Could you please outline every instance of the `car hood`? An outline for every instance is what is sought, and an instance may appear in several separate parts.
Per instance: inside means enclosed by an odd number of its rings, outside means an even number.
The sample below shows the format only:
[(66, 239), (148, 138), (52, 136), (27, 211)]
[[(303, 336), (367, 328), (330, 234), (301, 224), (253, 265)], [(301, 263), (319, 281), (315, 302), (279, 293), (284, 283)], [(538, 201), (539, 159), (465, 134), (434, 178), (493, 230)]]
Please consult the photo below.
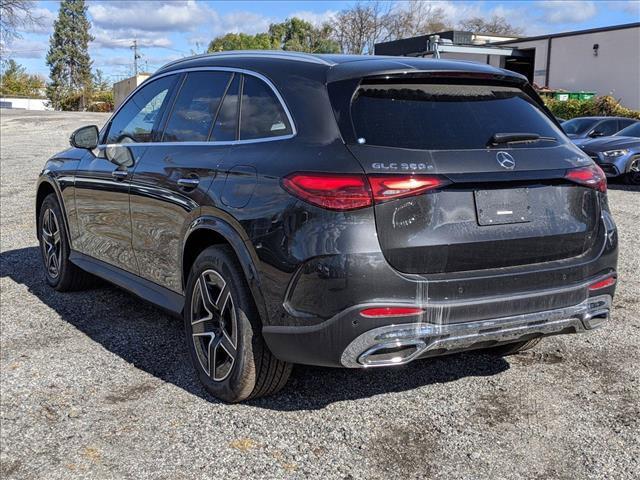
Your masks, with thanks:
[(640, 147), (640, 138), (634, 137), (616, 136), (593, 139), (585, 141), (575, 142), (579, 147), (593, 151), (604, 151), (627, 148)]

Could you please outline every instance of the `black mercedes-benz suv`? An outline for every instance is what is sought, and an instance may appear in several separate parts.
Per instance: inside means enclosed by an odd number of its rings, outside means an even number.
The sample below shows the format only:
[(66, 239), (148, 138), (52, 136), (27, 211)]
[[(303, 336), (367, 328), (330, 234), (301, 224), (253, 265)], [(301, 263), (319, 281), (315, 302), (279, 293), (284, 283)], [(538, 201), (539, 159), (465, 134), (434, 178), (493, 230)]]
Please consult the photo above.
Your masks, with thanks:
[(189, 351), (199, 378), (214, 396), (232, 402), (274, 393), (286, 383), (293, 363), (356, 368), (398, 365), (429, 356), (480, 348), (504, 355), (531, 347), (544, 335), (590, 331), (607, 321), (616, 283), (617, 233), (608, 207), (604, 172), (569, 141), (527, 81), (519, 74), (476, 63), (408, 58), (301, 54), (288, 52), (232, 52), (188, 58), (167, 64), (135, 90), (102, 128), (85, 126), (71, 135), (72, 147), (47, 161), (37, 186), (37, 229), (48, 283), (60, 292), (85, 286), (97, 275), (183, 318)]

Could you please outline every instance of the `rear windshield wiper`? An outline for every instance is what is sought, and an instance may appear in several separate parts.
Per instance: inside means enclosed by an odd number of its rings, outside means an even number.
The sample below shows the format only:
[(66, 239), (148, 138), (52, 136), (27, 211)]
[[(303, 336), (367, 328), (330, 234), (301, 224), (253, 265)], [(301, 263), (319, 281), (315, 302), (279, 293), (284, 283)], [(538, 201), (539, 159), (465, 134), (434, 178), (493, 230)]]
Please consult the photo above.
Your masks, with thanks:
[(489, 139), (488, 146), (495, 145), (518, 143), (525, 143), (539, 141), (558, 141), (555, 137), (544, 136), (534, 133), (496, 133)]

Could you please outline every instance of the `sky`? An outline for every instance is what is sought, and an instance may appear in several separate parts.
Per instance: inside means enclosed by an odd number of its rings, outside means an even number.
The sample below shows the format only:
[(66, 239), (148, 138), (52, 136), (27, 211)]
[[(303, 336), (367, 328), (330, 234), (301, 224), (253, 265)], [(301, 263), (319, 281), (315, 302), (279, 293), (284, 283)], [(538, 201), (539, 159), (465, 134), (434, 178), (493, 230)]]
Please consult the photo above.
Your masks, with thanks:
[[(146, 0), (121, 1), (113, 0), (87, 0), (88, 10), (94, 39), (89, 46), (94, 69), (101, 69), (109, 80), (116, 81), (130, 75), (133, 69), (133, 53), (130, 46), (135, 38), (140, 46), (140, 66), (142, 70), (153, 71), (169, 61), (205, 51), (209, 42), (217, 36), (230, 32), (256, 33), (266, 31), (271, 23), (295, 16), (317, 24), (330, 19), (338, 12), (353, 5), (354, 1), (210, 1), (178, 0), (174, 1)], [(443, 1), (428, 2), (442, 9), (454, 23), (471, 16), (489, 16), (496, 14), (503, 16), (514, 26), (521, 27), (528, 36), (601, 27), (640, 21), (640, 0), (624, 1), (513, 1)], [(41, 19), (40, 25), (34, 26), (20, 32), (21, 37), (13, 41), (9, 48), (7, 57), (12, 58), (26, 67), (29, 72), (49, 76), (45, 58), (59, 6), (59, 1), (36, 1), (32, 13)], [(402, 1), (388, 2), (401, 7)]]

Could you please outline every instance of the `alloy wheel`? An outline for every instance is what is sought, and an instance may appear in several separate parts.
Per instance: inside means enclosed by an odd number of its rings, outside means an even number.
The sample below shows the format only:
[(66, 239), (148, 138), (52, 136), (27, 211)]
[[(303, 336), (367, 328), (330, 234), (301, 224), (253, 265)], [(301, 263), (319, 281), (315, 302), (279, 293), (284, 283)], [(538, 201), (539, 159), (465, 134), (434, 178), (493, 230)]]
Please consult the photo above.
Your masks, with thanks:
[(49, 275), (54, 279), (58, 277), (60, 273), (61, 259), (62, 252), (61, 243), (61, 238), (59, 222), (55, 213), (52, 209), (48, 208), (44, 213), (42, 221), (41, 232), (43, 255), (46, 269)]
[(192, 338), (198, 359), (203, 370), (214, 381), (222, 381), (228, 377), (236, 360), (238, 335), (237, 322), (233, 298), (226, 281), (215, 271), (210, 269), (203, 272), (194, 286), (191, 304), (191, 322)]
[(630, 176), (631, 182), (631, 183), (636, 184), (640, 184), (640, 157), (633, 159), (631, 165), (630, 164), (628, 175)]

